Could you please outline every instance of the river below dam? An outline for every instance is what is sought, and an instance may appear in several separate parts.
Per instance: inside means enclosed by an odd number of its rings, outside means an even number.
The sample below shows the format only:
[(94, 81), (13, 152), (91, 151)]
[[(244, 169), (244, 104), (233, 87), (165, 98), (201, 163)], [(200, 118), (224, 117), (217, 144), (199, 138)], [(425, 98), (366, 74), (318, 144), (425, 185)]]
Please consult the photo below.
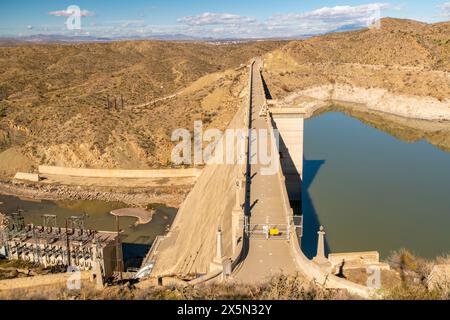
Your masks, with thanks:
[[(304, 189), (302, 203), (304, 218), (304, 237), (302, 243), (303, 249), (310, 258), (315, 255), (317, 241), (317, 232), (320, 225), (325, 227), (327, 248), (329, 252), (379, 251), (382, 258), (386, 258), (392, 251), (405, 248), (420, 256), (431, 258), (450, 252), (450, 161), (448, 123), (436, 123), (443, 128), (438, 128), (435, 135), (423, 132), (379, 116), (353, 114), (341, 111), (330, 110), (305, 121), (305, 138)], [(404, 120), (403, 123), (411, 124), (415, 121)], [(425, 123), (422, 127), (428, 127), (433, 124)]]
[[(128, 207), (124, 204), (119, 202), (87, 201), (82, 200), (76, 201), (69, 200), (65, 201), (39, 201), (21, 198), (14, 196), (0, 194), (0, 212), (9, 214), (16, 212), (22, 212), (26, 224), (43, 225), (43, 215), (56, 215), (57, 225), (64, 228), (66, 219), (72, 216), (80, 216), (85, 215), (85, 228), (100, 231), (117, 231), (116, 217), (110, 214), (111, 211)], [(121, 237), (125, 270), (129, 268), (139, 268), (151, 245), (158, 235), (165, 235), (168, 231), (177, 213), (177, 209), (164, 206), (160, 204), (150, 204), (147, 209), (154, 210), (152, 220), (146, 224), (137, 224), (138, 219), (133, 217), (124, 216), (119, 218), (119, 226), (122, 233)]]
[[(66, 200), (68, 201), (48, 201), (44, 200), (40, 201), (25, 199), (13, 196), (5, 195), (0, 195), (0, 212), (7, 213), (17, 212), (19, 210), (23, 211), (25, 223), (39, 225), (43, 225), (43, 214), (56, 215), (58, 226), (64, 227), (66, 218), (73, 216), (80, 216), (86, 213), (85, 224), (85, 228), (101, 231), (116, 231), (116, 218), (110, 214), (111, 211), (128, 207), (124, 204), (119, 202), (87, 201), (82, 200), (78, 201)], [(123, 233), (122, 242), (132, 244), (150, 246), (156, 237), (156, 236), (166, 234), (176, 215), (177, 209), (158, 204), (151, 204), (149, 209), (155, 210), (152, 220), (146, 224), (136, 225), (137, 218), (129, 217), (120, 217), (119, 222), (120, 228)]]

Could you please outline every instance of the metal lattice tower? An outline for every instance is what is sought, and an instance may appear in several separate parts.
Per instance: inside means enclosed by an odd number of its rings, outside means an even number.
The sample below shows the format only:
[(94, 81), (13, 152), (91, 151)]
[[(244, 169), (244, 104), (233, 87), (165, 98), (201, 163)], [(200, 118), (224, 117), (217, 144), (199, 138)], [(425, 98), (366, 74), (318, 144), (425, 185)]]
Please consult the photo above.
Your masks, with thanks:
[(57, 216), (55, 215), (47, 215), (47, 214), (42, 216), (43, 220), (43, 226), (45, 229), (52, 228), (56, 228), (58, 227), (57, 222)]
[(72, 216), (68, 218), (68, 228), (75, 230), (77, 229), (81, 231), (85, 229), (85, 224), (86, 214), (81, 215), (83, 216)]
[(20, 211), (16, 213), (12, 213), (9, 217), (10, 219), (9, 228), (10, 230), (15, 232), (19, 232), (25, 229), (25, 221), (22, 212), (24, 211)]

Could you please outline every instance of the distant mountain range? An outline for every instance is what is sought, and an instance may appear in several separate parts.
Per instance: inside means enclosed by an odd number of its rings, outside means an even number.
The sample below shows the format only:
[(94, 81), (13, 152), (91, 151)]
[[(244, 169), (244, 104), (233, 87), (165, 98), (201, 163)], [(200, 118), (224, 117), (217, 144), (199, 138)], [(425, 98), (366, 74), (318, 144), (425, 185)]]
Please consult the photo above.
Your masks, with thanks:
[(0, 37), (0, 42), (20, 42), (43, 43), (53, 43), (76, 42), (108, 42), (122, 40), (189, 40), (200, 40), (202, 39), (180, 34), (159, 35), (141, 36), (130, 36), (108, 37), (84, 36), (69, 36), (65, 35), (45, 34), (37, 34), (35, 35), (26, 36), (18, 37)]
[(366, 27), (362, 26), (360, 25), (362, 24), (349, 24), (340, 27), (326, 33), (346, 32), (362, 29)]
[[(106, 42), (126, 40), (154, 40), (177, 41), (203, 41), (207, 42), (226, 41), (244, 41), (267, 40), (295, 40), (309, 38), (320, 34), (304, 34), (292, 36), (265, 38), (225, 38), (203, 37), (198, 37), (181, 34), (162, 34), (146, 35), (142, 36), (138, 35), (107, 37), (58, 35), (54, 34), (37, 34), (35, 35), (16, 37), (0, 37), (0, 44), (39, 43), (62, 43), (97, 42)], [(352, 24), (341, 27), (327, 33), (349, 31), (361, 29), (361, 26)]]

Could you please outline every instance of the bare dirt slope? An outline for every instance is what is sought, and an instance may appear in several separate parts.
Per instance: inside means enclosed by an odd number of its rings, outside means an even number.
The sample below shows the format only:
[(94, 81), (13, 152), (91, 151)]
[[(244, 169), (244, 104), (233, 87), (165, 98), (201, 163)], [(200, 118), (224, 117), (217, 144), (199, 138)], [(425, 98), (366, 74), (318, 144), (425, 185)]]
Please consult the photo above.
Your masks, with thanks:
[[(11, 176), (16, 169), (28, 170), (40, 164), (82, 167), (111, 168), (155, 168), (168, 166), (171, 148), (170, 135), (174, 128), (192, 128), (194, 120), (203, 120), (205, 124), (222, 128), (226, 126), (236, 111), (245, 79), (240, 66), (256, 55), (263, 54), (281, 46), (282, 42), (258, 42), (220, 45), (188, 42), (139, 41), (135, 42), (95, 43), (70, 45), (30, 45), (0, 49), (0, 138), (0, 176)], [(11, 166), (11, 147), (20, 157), (20, 165)], [(109, 95), (111, 103), (108, 109), (106, 99)], [(117, 97), (117, 108), (114, 107), (113, 97)], [(121, 95), (125, 102), (121, 109)]]

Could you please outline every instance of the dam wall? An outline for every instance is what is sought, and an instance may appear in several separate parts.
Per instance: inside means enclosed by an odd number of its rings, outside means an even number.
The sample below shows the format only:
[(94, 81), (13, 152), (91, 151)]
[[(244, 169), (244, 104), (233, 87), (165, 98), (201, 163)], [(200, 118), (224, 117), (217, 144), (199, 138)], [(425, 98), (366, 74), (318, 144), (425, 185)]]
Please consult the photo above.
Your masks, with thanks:
[[(372, 294), (371, 290), (365, 287), (337, 277), (331, 273), (325, 271), (317, 264), (305, 256), (301, 248), (301, 240), (303, 232), (303, 221), (299, 224), (295, 223), (293, 211), (290, 205), (290, 200), (295, 200), (298, 191), (301, 197), (301, 189), (295, 186), (301, 184), (301, 181), (293, 181), (291, 185), (289, 183), (290, 176), (297, 176), (302, 174), (303, 170), (303, 166), (295, 165), (298, 161), (294, 160), (300, 156), (303, 161), (303, 119), (304, 113), (302, 109), (296, 108), (273, 108), (271, 111), (272, 120), (269, 121), (269, 128), (272, 136), (274, 124), (280, 132), (281, 139), (286, 139), (286, 142), (280, 144), (280, 155), (279, 160), (281, 165), (278, 171), (278, 178), (282, 192), (283, 209), (287, 218), (290, 220), (289, 225), (290, 230), (288, 242), (297, 268), (309, 279), (328, 288), (345, 289), (354, 294), (367, 298)], [(283, 163), (283, 158), (295, 159), (289, 161), (290, 167)], [(283, 154), (290, 151), (293, 154)], [(294, 123), (296, 128), (292, 131)]]
[(304, 144), (304, 110), (300, 108), (271, 108), (270, 111), (271, 117), (274, 121), (269, 121), (269, 125), (274, 126), (279, 131), (280, 137), (280, 142), (279, 151), (282, 170), (290, 200), (297, 201), (301, 201), (301, 188), (303, 172)]
[[(222, 231), (223, 243), (223, 254), (229, 257), (233, 256), (232, 241), (232, 211), (236, 201), (235, 192), (236, 176), (242, 175), (239, 165), (223, 164), (213, 164), (206, 166), (194, 187), (181, 206), (170, 231), (166, 238), (160, 242), (155, 267), (151, 275), (160, 276), (165, 276), (173, 274), (207, 274), (211, 263), (216, 255), (216, 234), (219, 227)], [(238, 112), (237, 121), (242, 119), (242, 112)]]

